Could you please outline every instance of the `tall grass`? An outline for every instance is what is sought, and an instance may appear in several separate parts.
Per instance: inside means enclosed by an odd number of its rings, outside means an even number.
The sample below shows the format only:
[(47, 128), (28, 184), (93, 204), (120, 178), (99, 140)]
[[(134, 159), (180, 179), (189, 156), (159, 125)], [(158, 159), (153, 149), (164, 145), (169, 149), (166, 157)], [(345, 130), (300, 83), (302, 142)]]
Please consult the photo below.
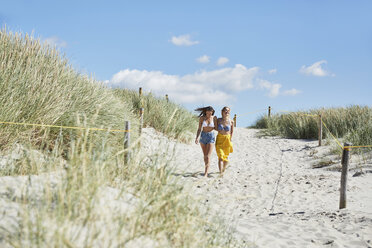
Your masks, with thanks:
[[(147, 164), (142, 162), (141, 153), (134, 156), (131, 163), (122, 167), (123, 160), (121, 155), (109, 156), (111, 147), (106, 140), (99, 140), (88, 133), (80, 133), (70, 144), (67, 154), (68, 159), (63, 169), (44, 177), (44, 181), (39, 177), (34, 176), (26, 181), (27, 186), (21, 194), (14, 194), (9, 196), (10, 201), (18, 206), (17, 217), (18, 221), (0, 222), (0, 245), (10, 245), (14, 247), (129, 247), (142, 247), (146, 245), (153, 247), (234, 247), (238, 244), (232, 240), (230, 234), (226, 233), (220, 223), (207, 221), (204, 216), (206, 212), (199, 209), (196, 201), (183, 192), (183, 186), (179, 184), (175, 178), (170, 176), (171, 172), (167, 160), (158, 159), (156, 164)], [(50, 160), (55, 162), (48, 168), (59, 168), (58, 156)], [(63, 151), (54, 151), (53, 154), (58, 154)], [(97, 142), (103, 142), (98, 147)]]
[(148, 94), (140, 96), (136, 91), (124, 89), (114, 89), (115, 95), (130, 105), (137, 113), (140, 108), (144, 108), (144, 125), (153, 127), (157, 130), (166, 134), (171, 137), (187, 141), (189, 141), (197, 128), (197, 117), (182, 107), (176, 104), (154, 96), (152, 94)]
[[(60, 56), (55, 49), (42, 44), (37, 40), (27, 35), (23, 36), (18, 33), (8, 33), (5, 29), (0, 32), (0, 114), (0, 121), (9, 122), (20, 122), (69, 126), (84, 125), (91, 128), (93, 122), (99, 127), (120, 129), (124, 128), (124, 119), (132, 122), (132, 129), (136, 130), (139, 123), (126, 104), (118, 99), (108, 90), (93, 79), (78, 73), (70, 66), (65, 58)], [(35, 144), (48, 143), (45, 137), (50, 137), (49, 141), (54, 140), (59, 131), (58, 129), (36, 128), (32, 127), (0, 124), (0, 148), (5, 148), (10, 144), (14, 143), (15, 139), (19, 142), (27, 140)], [(67, 140), (69, 131), (63, 131)], [(78, 123), (79, 119), (85, 123)], [(47, 131), (48, 135), (44, 136)]]
[(287, 138), (304, 139), (318, 139), (318, 117), (307, 116), (307, 114), (314, 115), (322, 114), (322, 120), (330, 131), (323, 127), (323, 137), (331, 137), (329, 131), (335, 136), (336, 137), (353, 143), (353, 145), (372, 145), (372, 108), (367, 106), (362, 106), (355, 105), (343, 108), (315, 109), (304, 112), (296, 112), (285, 114), (276, 114), (271, 116), (271, 118), (264, 116), (260, 118), (256, 121), (255, 127), (260, 128), (267, 128), (269, 133), (282, 136)]
[[(106, 132), (94, 132), (87, 130), (70, 130), (0, 124), (0, 149), (4, 154), (14, 147), (21, 147), (21, 156), (1, 170), (0, 175), (14, 176), (9, 180), (27, 179), (27, 184), (20, 195), (18, 187), (1, 196), (2, 201), (14, 207), (17, 216), (7, 216), (8, 211), (4, 211), (2, 217), (11, 220), (0, 222), (0, 245), (7, 247), (132, 247), (147, 245), (157, 247), (233, 247), (237, 245), (226, 231), (224, 226), (216, 222), (210, 223), (205, 216), (205, 212), (199, 209), (197, 202), (184, 192), (182, 187), (172, 175), (167, 160), (154, 159), (146, 160), (141, 158), (148, 156), (135, 150), (130, 164), (123, 165), (123, 135)], [(16, 34), (2, 30), (0, 34), (0, 121), (51, 124), (70, 126), (97, 127), (122, 129), (124, 120), (131, 120), (133, 137), (137, 137), (138, 117), (133, 112), (137, 107), (135, 97), (129, 98), (131, 92), (116, 92), (100, 85), (93, 79), (80, 74), (68, 65), (67, 60), (59, 55), (57, 51), (26, 35)], [(175, 104), (166, 104), (158, 99), (147, 96), (146, 101), (148, 111), (145, 123), (178, 138), (182, 138), (185, 130), (191, 131), (196, 122), (190, 113)], [(7, 179), (10, 177), (0, 177), (0, 181)]]

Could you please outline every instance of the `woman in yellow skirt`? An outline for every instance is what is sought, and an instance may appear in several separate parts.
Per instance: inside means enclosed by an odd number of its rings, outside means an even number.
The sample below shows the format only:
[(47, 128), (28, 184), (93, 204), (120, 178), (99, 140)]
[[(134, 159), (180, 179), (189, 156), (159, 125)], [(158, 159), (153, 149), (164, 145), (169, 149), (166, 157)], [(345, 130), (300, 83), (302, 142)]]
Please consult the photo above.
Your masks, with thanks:
[(221, 111), (222, 118), (215, 117), (215, 128), (218, 132), (215, 145), (218, 158), (218, 164), (220, 175), (222, 175), (227, 167), (229, 154), (233, 152), (233, 148), (231, 140), (232, 140), (233, 130), (234, 125), (232, 120), (230, 118), (230, 107), (224, 107)]

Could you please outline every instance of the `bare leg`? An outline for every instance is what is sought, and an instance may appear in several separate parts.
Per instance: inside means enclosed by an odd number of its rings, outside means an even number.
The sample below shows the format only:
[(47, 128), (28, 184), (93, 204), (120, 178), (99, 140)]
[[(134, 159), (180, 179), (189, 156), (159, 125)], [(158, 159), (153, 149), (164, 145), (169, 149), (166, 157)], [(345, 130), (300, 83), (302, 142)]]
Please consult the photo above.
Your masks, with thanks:
[(206, 177), (208, 176), (209, 162), (209, 154), (211, 149), (210, 148), (210, 144), (204, 144), (200, 143), (201, 147), (203, 151), (205, 167), (205, 172), (204, 176)]
[(205, 170), (204, 177), (208, 177), (209, 163), (209, 159), (208, 155), (204, 155)]
[(222, 163), (223, 165), (223, 160), (219, 158), (218, 163), (219, 170), (221, 177), (223, 173)]
[(221, 172), (225, 172), (226, 168), (228, 164), (228, 162), (227, 161), (223, 161), (223, 171)]
[(206, 144), (206, 154), (204, 158), (205, 164), (205, 177), (209, 176), (208, 175), (208, 171), (210, 163), (210, 159), (213, 148), (213, 145), (215, 144)]

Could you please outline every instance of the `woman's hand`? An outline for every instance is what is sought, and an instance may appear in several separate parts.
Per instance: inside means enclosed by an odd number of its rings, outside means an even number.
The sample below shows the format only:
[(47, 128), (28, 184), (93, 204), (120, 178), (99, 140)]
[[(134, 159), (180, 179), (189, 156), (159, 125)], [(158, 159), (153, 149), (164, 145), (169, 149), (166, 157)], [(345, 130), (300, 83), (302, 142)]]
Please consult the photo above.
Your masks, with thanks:
[(195, 140), (195, 144), (199, 144), (199, 141), (197, 137)]

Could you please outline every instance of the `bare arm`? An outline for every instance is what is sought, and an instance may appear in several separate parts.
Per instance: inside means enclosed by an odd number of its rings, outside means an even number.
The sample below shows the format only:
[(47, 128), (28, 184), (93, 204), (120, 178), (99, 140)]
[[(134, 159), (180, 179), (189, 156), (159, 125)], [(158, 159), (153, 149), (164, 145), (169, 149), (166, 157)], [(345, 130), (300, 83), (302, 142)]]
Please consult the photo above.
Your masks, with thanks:
[(203, 121), (201, 116), (199, 119), (199, 127), (198, 128), (196, 137), (195, 142), (197, 145), (199, 143), (198, 139), (201, 132), (202, 124)]
[(234, 122), (232, 119), (231, 123), (231, 127), (230, 138), (231, 141), (233, 135), (234, 127)]
[(217, 123), (218, 121), (216, 116), (214, 116), (214, 130), (218, 131), (218, 124)]

